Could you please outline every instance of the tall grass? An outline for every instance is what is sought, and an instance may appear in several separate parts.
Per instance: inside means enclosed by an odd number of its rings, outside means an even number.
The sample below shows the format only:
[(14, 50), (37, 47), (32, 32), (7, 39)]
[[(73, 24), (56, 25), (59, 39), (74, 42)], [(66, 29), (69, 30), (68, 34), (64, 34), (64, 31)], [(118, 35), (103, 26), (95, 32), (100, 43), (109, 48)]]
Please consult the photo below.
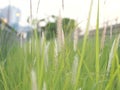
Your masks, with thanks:
[[(13, 47), (11, 51), (9, 53), (5, 58), (6, 62), (5, 64), (0, 63), (0, 90), (119, 90), (120, 86), (119, 87), (120, 81), (120, 61), (119, 63), (120, 58), (119, 54), (120, 54), (119, 48), (120, 35), (119, 36), (115, 36), (115, 38), (108, 40), (110, 39), (106, 37), (106, 41), (104, 45), (104, 49), (100, 52), (100, 42), (101, 36), (99, 36), (99, 0), (98, 1), (96, 24), (96, 36), (89, 38), (88, 37), (88, 33), (91, 16), (93, 1), (94, 0), (91, 0), (89, 13), (88, 14), (88, 22), (86, 28), (86, 32), (83, 39), (81, 38), (73, 44), (73, 40), (70, 38), (65, 39), (63, 43), (65, 44), (58, 50), (57, 44), (55, 44), (59, 41), (53, 40), (47, 41), (45, 37), (43, 37), (40, 40), (35, 29), (35, 31), (33, 37), (32, 37), (30, 42), (24, 44), (22, 49), (20, 46)], [(58, 28), (58, 30), (62, 30), (61, 23), (59, 22), (58, 24), (60, 28)], [(59, 38), (61, 39), (61, 35)]]
[[(99, 0), (98, 1), (98, 6), (97, 13), (96, 26), (96, 62), (95, 67), (96, 65), (96, 83), (100, 82), (99, 81), (99, 70), (100, 72), (99, 65)], [(98, 86), (98, 88), (99, 88), (99, 87)]]
[(88, 20), (86, 28), (86, 30), (83, 43), (82, 51), (80, 59), (78, 66), (78, 69), (76, 77), (76, 83), (74, 89), (76, 90), (78, 86), (79, 82), (79, 78), (81, 74), (81, 69), (83, 64), (83, 60), (85, 53), (86, 45), (88, 33), (90, 21), (91, 14), (92, 10), (93, 0), (91, 0), (90, 8), (88, 16)]

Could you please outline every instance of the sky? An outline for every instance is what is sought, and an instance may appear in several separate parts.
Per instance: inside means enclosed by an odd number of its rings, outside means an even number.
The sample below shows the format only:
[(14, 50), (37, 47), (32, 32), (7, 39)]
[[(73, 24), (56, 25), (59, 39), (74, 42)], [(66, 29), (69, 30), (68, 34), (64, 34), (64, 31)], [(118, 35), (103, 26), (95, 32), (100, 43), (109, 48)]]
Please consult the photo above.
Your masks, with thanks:
[[(87, 19), (90, 5), (91, 0), (64, 0), (64, 11), (62, 12), (62, 16), (65, 17), (67, 17), (75, 19), (80, 24), (79, 26), (84, 30), (86, 26)], [(62, 5), (61, 0), (40, 0), (40, 3), (38, 13), (36, 12), (37, 10), (38, 0), (32, 0), (32, 12), (33, 18), (37, 18), (39, 19), (50, 16), (51, 15), (58, 15)], [(118, 21), (120, 21), (119, 19), (120, 15), (120, 0), (100, 0), (100, 24), (102, 27), (103, 23), (103, 22), (108, 21), (108, 20), (112, 22), (110, 23), (114, 23), (115, 22), (115, 18), (118, 18)], [(25, 25), (27, 25), (26, 21), (27, 19), (30, 15), (30, 0), (0, 0), (0, 8), (3, 8), (10, 4), (11, 5), (16, 7), (20, 9), (21, 11), (21, 15), (20, 24), (24, 26)], [(93, 4), (92, 10), (91, 21), (90, 27), (92, 28), (95, 27), (96, 20), (97, 8), (97, 0), (92, 0), (94, 1)]]

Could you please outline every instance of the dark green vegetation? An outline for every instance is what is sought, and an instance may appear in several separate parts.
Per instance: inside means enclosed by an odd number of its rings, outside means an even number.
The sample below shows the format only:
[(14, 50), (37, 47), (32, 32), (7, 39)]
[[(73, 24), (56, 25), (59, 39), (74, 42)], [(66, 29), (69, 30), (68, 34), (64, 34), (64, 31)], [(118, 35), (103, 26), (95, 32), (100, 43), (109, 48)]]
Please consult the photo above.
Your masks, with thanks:
[(17, 44), (18, 39), (16, 35), (16, 31), (11, 27), (7, 24), (5, 23), (0, 19), (0, 62), (3, 61), (4, 61), (4, 60), (7, 56), (10, 51), (14, 45), (18, 45)]
[[(56, 38), (57, 34), (57, 20), (54, 21), (56, 22), (48, 22), (45, 27), (42, 27), (42, 31), (46, 33), (45, 34), (47, 40), (54, 39)], [(76, 21), (74, 19), (64, 18), (62, 20), (62, 25), (65, 36), (66, 37), (71, 35), (69, 34), (72, 34), (75, 29), (76, 25)], [(58, 18), (56, 17), (55, 17), (53, 18)]]

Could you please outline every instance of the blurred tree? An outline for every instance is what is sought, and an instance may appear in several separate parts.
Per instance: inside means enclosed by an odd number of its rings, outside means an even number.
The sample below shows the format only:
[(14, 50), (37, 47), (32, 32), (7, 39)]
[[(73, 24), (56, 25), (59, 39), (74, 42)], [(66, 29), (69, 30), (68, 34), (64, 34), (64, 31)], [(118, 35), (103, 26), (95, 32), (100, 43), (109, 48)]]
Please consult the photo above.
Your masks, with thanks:
[(74, 31), (75, 27), (75, 25), (76, 21), (72, 19), (67, 18), (63, 18), (62, 23), (63, 30), (65, 35), (66, 36), (70, 34)]
[(45, 35), (46, 33), (46, 38), (47, 40), (55, 38), (57, 34), (57, 29), (56, 31), (57, 25), (57, 23), (55, 22), (48, 22), (45, 28), (46, 32)]
[[(52, 17), (55, 19), (55, 22), (52, 22), (48, 21), (48, 22), (44, 28), (42, 27), (43, 32), (44, 31), (45, 31), (45, 35), (47, 40), (55, 38), (57, 35), (57, 19), (56, 18), (58, 17), (53, 16), (55, 17), (51, 16)], [(65, 37), (71, 35), (75, 28), (76, 21), (73, 19), (67, 18), (63, 18), (62, 21), (62, 26), (65, 36)], [(44, 29), (45, 30), (43, 30), (43, 29)]]

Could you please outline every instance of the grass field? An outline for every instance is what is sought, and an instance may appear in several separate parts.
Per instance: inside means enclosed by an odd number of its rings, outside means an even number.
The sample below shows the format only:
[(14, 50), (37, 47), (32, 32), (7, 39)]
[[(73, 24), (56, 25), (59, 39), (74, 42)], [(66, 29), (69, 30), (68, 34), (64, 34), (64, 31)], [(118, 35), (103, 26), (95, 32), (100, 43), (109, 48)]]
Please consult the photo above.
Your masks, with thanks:
[[(11, 50), (6, 58), (6, 62), (1, 62), (0, 67), (0, 89), (3, 90), (55, 90), (74, 90), (74, 86), (76, 85), (76, 76), (79, 71), (77, 69), (81, 63), (83, 63), (82, 64), (80, 72), (77, 83), (77, 89), (75, 90), (80, 90), (80, 88), (83, 90), (119, 90), (120, 86), (119, 87), (120, 81), (120, 75), (119, 77), (120, 71), (119, 72), (120, 66), (119, 60), (120, 56), (120, 48), (116, 48), (118, 47), (117, 42), (118, 44), (117, 37), (116, 38), (113, 45), (113, 40), (107, 40), (105, 44), (105, 46), (103, 50), (99, 52), (99, 72), (100, 73), (96, 72), (96, 57), (95, 38), (88, 39), (86, 45), (82, 62), (81, 61), (82, 50), (82, 46), (83, 40), (80, 40), (77, 49), (76, 53), (73, 48), (72, 42), (70, 42), (66, 43), (64, 48), (57, 54), (55, 49), (56, 45), (54, 41), (50, 41), (48, 47), (48, 42), (39, 43), (39, 40), (37, 43), (37, 40), (30, 44), (30, 43), (25, 44), (21, 49), (18, 45)], [(110, 69), (107, 68), (110, 63)], [(97, 74), (99, 74), (98, 80), (97, 78)], [(112, 59), (111, 63), (108, 62)]]
[[(14, 45), (9, 51), (9, 52), (6, 50), (7, 55), (3, 58), (2, 59), (4, 60), (0, 60), (0, 90), (119, 90), (120, 88), (120, 42), (119, 44), (120, 38), (120, 34), (116, 35), (111, 39), (108, 38), (110, 37), (106, 37), (105, 43), (103, 48), (101, 50), (101, 36), (99, 36), (99, 1), (97, 9), (98, 7), (96, 22), (96, 34), (94, 37), (88, 38), (88, 32), (90, 23), (90, 19), (92, 7), (92, 3), (91, 1), (90, 9), (88, 17), (88, 22), (86, 28), (86, 32), (83, 39), (82, 37), (78, 42), (76, 48), (78, 49), (74, 50), (74, 43), (72, 39), (70, 38), (65, 38), (64, 43), (65, 44), (61, 47), (59, 51), (58, 50), (58, 43), (54, 39), (49, 41), (43, 40), (38, 38), (36, 33), (32, 39), (21, 47), (18, 45)], [(0, 58), (4, 55), (1, 48), (0, 49), (0, 53), (1, 57)]]

